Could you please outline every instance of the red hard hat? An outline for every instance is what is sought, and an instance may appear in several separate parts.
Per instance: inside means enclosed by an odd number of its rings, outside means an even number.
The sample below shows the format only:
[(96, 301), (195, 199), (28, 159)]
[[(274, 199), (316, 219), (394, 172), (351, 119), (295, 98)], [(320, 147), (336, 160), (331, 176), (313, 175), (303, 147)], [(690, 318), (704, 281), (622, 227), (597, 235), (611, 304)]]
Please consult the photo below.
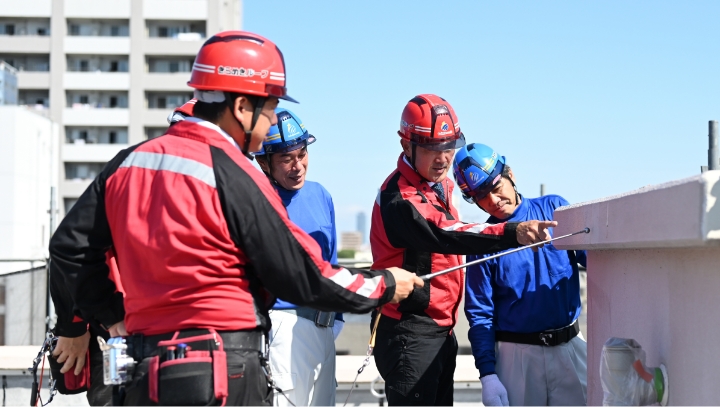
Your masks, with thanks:
[(427, 149), (438, 150), (456, 149), (465, 145), (465, 139), (460, 129), (458, 119), (452, 107), (445, 99), (433, 94), (421, 94), (410, 100), (406, 105), (402, 114), (399, 135), (404, 139), (410, 141)]
[(200, 90), (225, 91), (265, 97), (271, 96), (297, 103), (296, 100), (287, 95), (284, 60), (282, 54), (275, 44), (267, 39), (252, 33), (241, 31), (224, 31), (213, 36), (204, 43), (195, 60), (190, 80), (188, 86)]

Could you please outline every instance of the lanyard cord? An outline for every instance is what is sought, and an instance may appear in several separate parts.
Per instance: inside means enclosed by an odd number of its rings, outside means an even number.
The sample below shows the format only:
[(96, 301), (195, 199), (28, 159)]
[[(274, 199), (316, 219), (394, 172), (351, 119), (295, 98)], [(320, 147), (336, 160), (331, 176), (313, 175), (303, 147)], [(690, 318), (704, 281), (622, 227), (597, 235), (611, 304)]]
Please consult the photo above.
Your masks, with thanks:
[(373, 325), (371, 336), (368, 344), (368, 348), (365, 359), (362, 365), (359, 369), (353, 382), (349, 393), (347, 397), (343, 406), (346, 406), (352, 393), (354, 389), (359, 376), (369, 364), (375, 345), (376, 336), (377, 330), (382, 312), (382, 305), (378, 310)]

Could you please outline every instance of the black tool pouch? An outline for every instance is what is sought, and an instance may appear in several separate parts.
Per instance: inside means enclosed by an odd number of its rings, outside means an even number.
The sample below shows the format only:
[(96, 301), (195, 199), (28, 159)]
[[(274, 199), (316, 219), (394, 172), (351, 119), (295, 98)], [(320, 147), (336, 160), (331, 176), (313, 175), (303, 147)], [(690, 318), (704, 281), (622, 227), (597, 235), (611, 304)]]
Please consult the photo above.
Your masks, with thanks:
[(50, 367), (51, 376), (56, 382), (55, 387), (60, 394), (67, 395), (81, 393), (87, 391), (90, 386), (90, 361), (89, 352), (86, 352), (86, 359), (84, 367), (79, 375), (74, 375), (74, 368), (64, 374), (60, 372), (64, 364), (57, 361), (55, 357), (51, 355), (48, 356), (48, 360)]
[[(212, 330), (209, 334), (177, 339), (178, 333), (170, 340), (158, 342), (158, 355), (151, 358), (148, 371), (149, 379), (149, 399), (161, 405), (176, 405), (193, 406), (224, 405), (228, 394), (228, 381), (226, 355), (224, 351), (221, 337)], [(183, 359), (170, 359), (166, 357), (168, 351), (180, 344), (187, 344), (187, 349)]]

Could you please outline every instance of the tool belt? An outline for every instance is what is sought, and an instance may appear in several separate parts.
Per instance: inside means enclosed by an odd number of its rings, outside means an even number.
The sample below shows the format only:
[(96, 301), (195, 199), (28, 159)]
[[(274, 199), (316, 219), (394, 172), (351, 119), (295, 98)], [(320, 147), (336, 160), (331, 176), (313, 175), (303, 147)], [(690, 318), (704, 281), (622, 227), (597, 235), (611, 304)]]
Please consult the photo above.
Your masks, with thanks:
[[(147, 335), (137, 334), (126, 337), (128, 348), (127, 354), (132, 357), (139, 363), (146, 358), (158, 355), (158, 343), (163, 341), (170, 340), (177, 334), (179, 339), (203, 335), (210, 333), (212, 331), (205, 329), (190, 329), (177, 332), (145, 336)], [(219, 331), (215, 332), (222, 338), (223, 345), (225, 350), (250, 350), (264, 352), (263, 345), (265, 338), (265, 333), (261, 330), (241, 331)], [(209, 350), (210, 345), (199, 343), (197, 349)]]
[(568, 342), (579, 334), (579, 325), (577, 319), (573, 324), (556, 330), (551, 330), (534, 333), (518, 333), (503, 331), (495, 331), (495, 340), (499, 341), (523, 344), (546, 346), (556, 346)]
[(280, 311), (296, 315), (297, 316), (314, 322), (316, 326), (321, 327), (333, 327), (334, 325), (336, 313), (334, 312), (324, 312), (305, 307), (300, 307), (292, 309), (278, 309), (274, 311)]
[(128, 355), (138, 362), (150, 357), (148, 368), (148, 391), (149, 399), (161, 405), (219, 405), (224, 404), (228, 395), (228, 383), (226, 349), (245, 350), (263, 352), (264, 331), (245, 331), (217, 332), (213, 330), (199, 329), (201, 330), (186, 330), (152, 336), (134, 335), (127, 338)]

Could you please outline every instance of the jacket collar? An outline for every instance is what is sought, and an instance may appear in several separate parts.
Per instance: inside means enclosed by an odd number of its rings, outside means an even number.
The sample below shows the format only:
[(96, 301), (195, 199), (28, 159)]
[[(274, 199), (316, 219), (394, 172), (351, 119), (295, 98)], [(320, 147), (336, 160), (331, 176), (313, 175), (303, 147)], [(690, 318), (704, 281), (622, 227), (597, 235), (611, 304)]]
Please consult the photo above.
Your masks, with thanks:
[(422, 184), (426, 182), (408, 163), (404, 158), (404, 153), (401, 153), (398, 159), (397, 168), (401, 175), (407, 179), (412, 185), (418, 189), (422, 189), (423, 185)]
[[(401, 153), (398, 159), (397, 165), (397, 169), (403, 177), (405, 177), (417, 190), (422, 192), (427, 198), (439, 202), (435, 194), (430, 187), (434, 184), (429, 182), (420, 176), (412, 166), (404, 158), (404, 153)], [(442, 182), (448, 201), (448, 206), (452, 206), (452, 196), (454, 187), (454, 183), (447, 177)]]
[(231, 145), (240, 152), (240, 147), (231, 136), (216, 125), (210, 122), (196, 118), (192, 117), (171, 125), (166, 134), (196, 140), (223, 149)]

